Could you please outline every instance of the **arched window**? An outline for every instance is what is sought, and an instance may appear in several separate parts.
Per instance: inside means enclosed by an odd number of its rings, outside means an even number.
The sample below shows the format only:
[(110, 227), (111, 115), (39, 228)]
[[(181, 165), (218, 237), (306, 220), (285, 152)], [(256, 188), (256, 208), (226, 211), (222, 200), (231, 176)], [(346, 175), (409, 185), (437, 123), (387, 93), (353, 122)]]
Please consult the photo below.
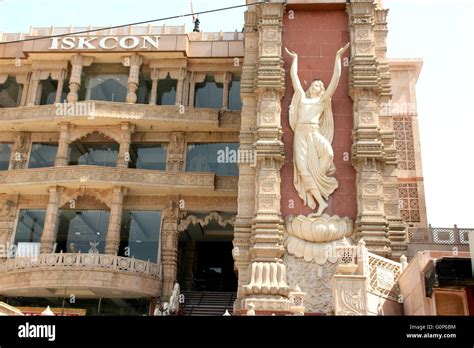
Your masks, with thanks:
[(9, 76), (4, 83), (0, 84), (0, 108), (16, 107), (20, 105), (22, 85), (18, 84), (15, 77)]
[(236, 75), (232, 75), (232, 79), (230, 84), (229, 85), (228, 110), (235, 110), (240, 111), (242, 107), (240, 93), (241, 77)]
[(97, 132), (93, 132), (86, 137), (70, 144), (68, 152), (68, 165), (89, 165), (100, 166), (115, 167), (118, 159), (119, 148), (119, 144), (115, 142), (111, 139)]
[(57, 238), (57, 245), (56, 252), (79, 253), (77, 252), (86, 253), (97, 250), (100, 254), (104, 254), (105, 243), (110, 213), (109, 211), (101, 210), (71, 210), (61, 209), (59, 215), (59, 222)]
[(168, 72), (166, 79), (162, 79), (158, 81), (157, 96), (156, 100), (158, 105), (175, 105), (176, 101), (176, 96), (177, 80), (172, 78)]
[(85, 100), (92, 100), (116, 102), (125, 102), (128, 90), (127, 84), (128, 80), (128, 69), (120, 64), (94, 64), (91, 66), (83, 69), (83, 82), (81, 82), (81, 87), (85, 85), (85, 90), (80, 91), (80, 100), (85, 93)]
[(85, 99), (102, 101), (121, 102), (125, 102), (127, 94), (127, 81), (128, 77), (125, 75), (113, 75), (104, 74), (95, 76), (91, 79), (88, 88), (88, 97)]
[[(40, 81), (41, 96), (40, 101), (40, 105), (44, 105), (53, 104), (55, 101), (58, 85), (58, 80), (53, 80), (51, 76), (49, 76), (48, 79)], [(63, 90), (61, 91), (61, 95), (60, 102), (63, 102), (67, 97), (68, 84), (68, 80), (65, 80), (63, 86)]]
[(207, 75), (203, 83), (196, 83), (195, 94), (195, 108), (222, 108), (223, 102), (223, 84), (215, 81), (214, 77)]

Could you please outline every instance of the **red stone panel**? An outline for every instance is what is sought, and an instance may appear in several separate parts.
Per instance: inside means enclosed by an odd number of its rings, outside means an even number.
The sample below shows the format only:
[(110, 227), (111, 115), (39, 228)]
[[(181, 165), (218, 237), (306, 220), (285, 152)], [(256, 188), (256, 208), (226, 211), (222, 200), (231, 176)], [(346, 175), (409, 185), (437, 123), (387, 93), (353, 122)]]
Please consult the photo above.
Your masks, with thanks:
[[(299, 77), (305, 90), (314, 79), (322, 79), (326, 87), (329, 83), (333, 72), (336, 51), (349, 41), (348, 24), (348, 17), (344, 10), (331, 10), (327, 11), (313, 10), (302, 10), (294, 9), (294, 19), (290, 19), (288, 15), (284, 15), (283, 45), (296, 52), (299, 56)], [(332, 101), (335, 129), (333, 145), (335, 156), (335, 163), (337, 170), (335, 176), (339, 183), (339, 188), (330, 196), (328, 209), (324, 212), (331, 215), (348, 216), (354, 220), (357, 212), (356, 201), (355, 171), (350, 162), (351, 137), (353, 124), (352, 107), (352, 101), (348, 93), (348, 68), (344, 67), (338, 88)], [(285, 145), (285, 163), (281, 171), (281, 207), (283, 216), (304, 214), (308, 214), (312, 212), (310, 208), (304, 206), (293, 185), (293, 133), (289, 125), (288, 116), (288, 111), (293, 91), (289, 74), (291, 59), (285, 52), (284, 57), (286, 73), (286, 92), (282, 102), (282, 115), (283, 141)]]

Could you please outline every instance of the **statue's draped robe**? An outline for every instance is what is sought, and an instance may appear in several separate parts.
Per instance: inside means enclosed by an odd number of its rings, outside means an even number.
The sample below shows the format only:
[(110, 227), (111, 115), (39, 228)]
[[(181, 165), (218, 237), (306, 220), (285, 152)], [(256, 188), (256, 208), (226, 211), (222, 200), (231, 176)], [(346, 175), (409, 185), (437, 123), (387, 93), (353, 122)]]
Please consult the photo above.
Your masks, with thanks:
[[(297, 90), (294, 94), (291, 102), (289, 119), (291, 128), (294, 132), (293, 154), (294, 178), (294, 185), (303, 202), (314, 210), (316, 206), (316, 202), (310, 190), (318, 190), (325, 201), (338, 188), (338, 182), (334, 177), (328, 176), (335, 172), (335, 167), (333, 161), (333, 151), (331, 144), (333, 139), (334, 129), (333, 117), (330, 99), (326, 100), (323, 111), (319, 118), (319, 123), (310, 120), (316, 115), (300, 115), (300, 110), (301, 101), (305, 96), (303, 90)], [(297, 160), (302, 168), (297, 168)]]

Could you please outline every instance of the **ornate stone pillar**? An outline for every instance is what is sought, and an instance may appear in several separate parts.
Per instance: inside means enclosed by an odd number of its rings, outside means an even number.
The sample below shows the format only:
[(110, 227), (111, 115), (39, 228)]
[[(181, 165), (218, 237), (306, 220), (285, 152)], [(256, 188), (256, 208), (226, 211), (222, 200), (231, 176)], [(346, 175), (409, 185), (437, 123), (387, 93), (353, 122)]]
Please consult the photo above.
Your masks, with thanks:
[(136, 90), (138, 89), (140, 68), (143, 62), (143, 57), (135, 53), (130, 57), (125, 57), (122, 63), (126, 66), (125, 62), (128, 62), (130, 65), (128, 83), (128, 93), (126, 99), (127, 103), (136, 103), (137, 99)]
[(151, 73), (150, 75), (152, 82), (152, 86), (150, 94), (150, 99), (149, 104), (151, 105), (155, 105), (156, 103), (157, 91), (159, 76), (159, 70), (155, 68), (153, 68)]
[(179, 233), (178, 229), (180, 214), (178, 203), (170, 199), (167, 206), (163, 212), (163, 224), (161, 230), (162, 243), (161, 244), (162, 249), (161, 254), (161, 260), (163, 272), (162, 277), (163, 277), (162, 284), (163, 282), (162, 300), (167, 301), (171, 295), (174, 284), (177, 278), (178, 246), (178, 241)]
[(203, 83), (206, 77), (206, 74), (194, 72), (191, 72), (190, 82), (189, 95), (189, 102), (188, 106), (190, 107), (194, 107), (195, 99), (195, 87), (197, 83)]
[(31, 144), (31, 133), (27, 132), (19, 132), (17, 136), (13, 145), (11, 158), (10, 163), (10, 169), (26, 169), (28, 162), (28, 156)]
[(21, 88), (21, 99), (19, 107), (20, 106), (25, 106), (27, 105), (28, 95), (28, 91), (31, 79), (31, 72), (28, 72), (23, 75), (17, 75), (16, 78), (17, 82), (22, 85)]
[(178, 73), (177, 76), (176, 98), (176, 105), (184, 105), (183, 99), (184, 91), (185, 80), (187, 73), (185, 68), (181, 68)]
[(186, 71), (184, 82), (183, 91), (182, 105), (185, 106), (189, 106), (189, 96), (191, 84), (192, 76), (192, 72), (188, 71)]
[(120, 133), (121, 131), (120, 140), (120, 144), (119, 153), (116, 166), (119, 168), (127, 168), (130, 160), (130, 155), (129, 150), (130, 152), (131, 136), (135, 129), (135, 125), (128, 122), (122, 122), (120, 125)]
[(69, 92), (67, 98), (68, 103), (74, 103), (78, 101), (78, 92), (80, 88), (81, 82), (82, 70), (84, 66), (90, 66), (94, 58), (89, 56), (86, 57), (79, 54), (75, 54), (71, 60), (72, 69), (70, 78), (69, 83)]
[(215, 81), (223, 84), (223, 98), (222, 109), (227, 111), (228, 107), (229, 87), (230, 81), (231, 83), (232, 74), (228, 72), (224, 72), (223, 74), (215, 76)]
[(36, 105), (37, 98), (41, 75), (41, 71), (38, 69), (34, 69), (31, 76), (29, 93), (28, 100), (29, 98), (28, 105), (28, 106), (32, 106)]
[(55, 167), (66, 166), (68, 165), (68, 152), (69, 146), (71, 142), (70, 137), (72, 128), (73, 129), (74, 125), (67, 123), (60, 123), (59, 125), (60, 135), (58, 144), (58, 148), (55, 161)]
[(290, 289), (286, 282), (286, 268), (282, 260), (284, 252), (283, 241), (283, 222), (280, 209), (280, 170), (284, 160), (281, 125), (281, 108), (280, 100), (284, 90), (284, 74), (283, 61), (281, 56), (282, 48), (282, 19), (284, 11), (284, 4), (279, 2), (259, 4), (260, 16), (258, 20), (259, 50), (256, 74), (257, 122), (257, 128), (255, 132), (256, 166), (255, 197), (255, 212), (252, 226), (251, 245), (249, 252), (251, 260), (248, 277), (248, 283), (241, 288), (245, 296), (242, 302), (242, 309), (248, 309), (251, 304), (255, 305), (255, 312), (272, 310), (278, 312), (289, 312), (288, 294)]
[(169, 144), (167, 162), (167, 171), (176, 172), (180, 172), (184, 170), (185, 146), (185, 139), (184, 132), (171, 132), (171, 140)]
[[(250, 256), (249, 251), (252, 232), (252, 221), (254, 213), (255, 201), (255, 185), (256, 179), (254, 163), (239, 163), (238, 200), (238, 212), (234, 226), (233, 255), (238, 274), (238, 284), (237, 299), (234, 305), (234, 311), (242, 310), (242, 300), (244, 296), (243, 286), (249, 284), (248, 272), (250, 261)], [(241, 87), (241, 98), (242, 102), (240, 140), (240, 144), (239, 148), (246, 153), (255, 151), (254, 145), (255, 139), (253, 130), (256, 128), (256, 101), (255, 88), (256, 66), (258, 59), (259, 46), (258, 43), (259, 35), (257, 30), (258, 18), (257, 10), (256, 6), (251, 6), (245, 13), (244, 36), (244, 63), (242, 68)]]
[(354, 123), (352, 153), (352, 162), (357, 172), (357, 191), (358, 213), (356, 223), (356, 239), (364, 239), (369, 250), (385, 257), (390, 257), (391, 253), (390, 244), (388, 237), (388, 222), (385, 214), (383, 192), (383, 173), (385, 162), (384, 154), (385, 152), (379, 127), (380, 103), (382, 92), (386, 91), (380, 83), (381, 79), (378, 60), (376, 55), (374, 42), (375, 40), (374, 31), (375, 13), (376, 5), (373, 0), (355, 0), (346, 6), (349, 14), (352, 57), (350, 68), (350, 94), (353, 100)]
[(48, 188), (49, 194), (49, 201), (47, 207), (44, 227), (43, 232), (41, 238), (40, 253), (54, 253), (54, 243), (56, 242), (57, 236), (59, 217), (58, 215), (59, 211), (59, 206), (61, 194), (64, 190), (64, 188), (59, 186), (53, 186)]
[(383, 187), (384, 203), (384, 209), (387, 219), (389, 232), (388, 235), (392, 252), (391, 257), (397, 261), (401, 255), (406, 254), (407, 247), (406, 232), (406, 225), (401, 216), (399, 203), (398, 164), (398, 158), (395, 143), (395, 134), (393, 126), (392, 117), (388, 114), (391, 96), (391, 80), (389, 66), (386, 58), (387, 48), (387, 19), (388, 9), (382, 9), (378, 4), (375, 10), (374, 32), (375, 46), (375, 53), (379, 62), (380, 80), (381, 93), (379, 100), (380, 120), (379, 124), (381, 137), (384, 147)]
[(105, 254), (112, 255), (117, 255), (119, 250), (120, 240), (121, 224), (123, 208), (123, 199), (126, 194), (128, 190), (124, 187), (119, 186), (112, 189), (112, 194), (110, 208), (110, 214), (108, 228), (106, 237)]
[(0, 259), (7, 257), (11, 246), (9, 242), (13, 232), (16, 213), (17, 213), (18, 201), (18, 195), (11, 195), (1, 194), (0, 197), (0, 246), (5, 253), (6, 254), (0, 253)]
[(374, 32), (375, 48), (375, 53), (378, 59), (379, 63), (381, 95), (381, 102), (389, 101), (391, 98), (391, 81), (390, 76), (389, 65), (386, 58), (387, 50), (387, 36), (388, 32), (387, 21), (388, 9), (383, 9), (377, 6), (375, 10)]
[(61, 69), (58, 78), (58, 82), (56, 94), (55, 99), (55, 103), (61, 103), (61, 98), (64, 84), (64, 80), (65, 80), (67, 76), (67, 72), (65, 69)]

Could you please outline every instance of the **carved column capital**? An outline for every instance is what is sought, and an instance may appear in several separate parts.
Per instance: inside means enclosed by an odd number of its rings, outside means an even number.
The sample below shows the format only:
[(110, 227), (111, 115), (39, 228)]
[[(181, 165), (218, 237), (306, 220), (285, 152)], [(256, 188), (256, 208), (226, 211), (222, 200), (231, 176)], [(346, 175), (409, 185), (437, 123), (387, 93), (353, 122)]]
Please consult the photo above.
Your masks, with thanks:
[(140, 68), (143, 62), (143, 57), (135, 53), (129, 57), (122, 58), (122, 64), (126, 66), (129, 65), (128, 91), (127, 98), (127, 103), (136, 103), (137, 99), (136, 90), (138, 89), (139, 77)]
[(72, 66), (71, 73), (69, 81), (69, 87), (70, 91), (67, 97), (67, 101), (70, 103), (74, 103), (78, 101), (78, 90), (80, 89), (82, 70), (84, 66), (89, 66), (92, 64), (94, 57), (88, 56), (84, 56), (78, 53), (77, 52), (70, 60)]

